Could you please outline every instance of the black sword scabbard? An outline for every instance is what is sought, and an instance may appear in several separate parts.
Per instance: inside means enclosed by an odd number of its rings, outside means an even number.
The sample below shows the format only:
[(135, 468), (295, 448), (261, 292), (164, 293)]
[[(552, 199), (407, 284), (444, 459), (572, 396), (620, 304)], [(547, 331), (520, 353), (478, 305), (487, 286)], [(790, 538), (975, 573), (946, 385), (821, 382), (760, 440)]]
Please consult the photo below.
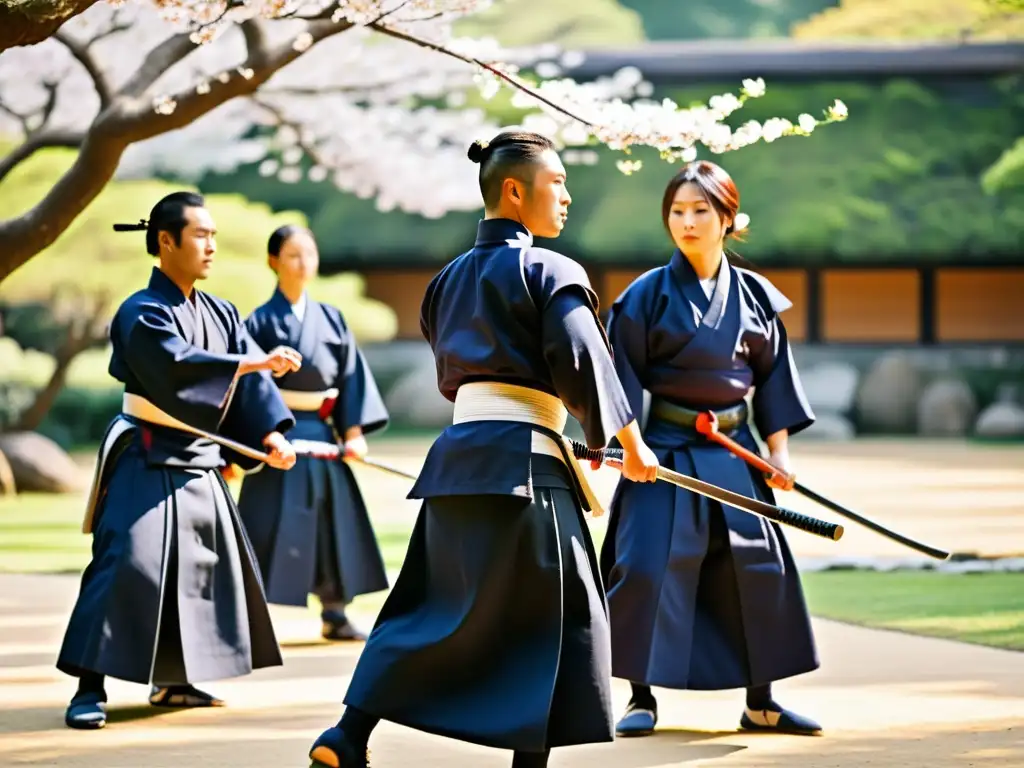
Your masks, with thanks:
[[(662, 480), (714, 499), (720, 502), (823, 538), (838, 541), (844, 533), (843, 526), (794, 511), (776, 506), (757, 499), (753, 499), (706, 482), (665, 468), (659, 468), (658, 479)], [(591, 449), (576, 441), (571, 441), (574, 455), (579, 460), (598, 461), (602, 463), (609, 459), (621, 462), (623, 458), (623, 451), (618, 449)]]

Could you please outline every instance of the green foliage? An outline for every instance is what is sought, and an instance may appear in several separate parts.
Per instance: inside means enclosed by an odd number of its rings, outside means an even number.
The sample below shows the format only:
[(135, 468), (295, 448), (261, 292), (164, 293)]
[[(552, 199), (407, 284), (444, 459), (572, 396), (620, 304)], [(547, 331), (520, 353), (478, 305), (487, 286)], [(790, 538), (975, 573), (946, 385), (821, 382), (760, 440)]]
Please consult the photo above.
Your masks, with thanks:
[[(802, 111), (822, 109), (838, 97), (850, 107), (850, 120), (822, 128), (809, 137), (787, 138), (721, 156), (701, 155), (719, 162), (733, 175), (742, 192), (742, 209), (752, 217), (752, 234), (740, 253), (765, 264), (782, 261), (810, 262), (1019, 258), (1019, 245), (1024, 237), (1024, 190), (1009, 189), (996, 198), (986, 197), (978, 178), (1017, 136), (1024, 117), (1023, 77), (1008, 77), (990, 81), (952, 82), (894, 79), (878, 84), (847, 82), (771, 85), (765, 97), (750, 101), (735, 117), (740, 121), (781, 116), (796, 118)], [(435, 221), (400, 213), (378, 214), (373, 203), (338, 193), (327, 184), (283, 185), (261, 178), (251, 166), (232, 176), (206, 178), (203, 189), (241, 189), (276, 208), (296, 206), (300, 195), (310, 202), (306, 210), (325, 257), (347, 268), (399, 262), (442, 263), (469, 247), (480, 212), (454, 213)], [(614, 166), (621, 154), (602, 150), (597, 166), (570, 166), (569, 188), (573, 197), (568, 226), (555, 247), (589, 260), (648, 265), (662, 262), (669, 248), (660, 219), (660, 198), (672, 170), (652, 150), (633, 153), (646, 164), (641, 172), (625, 177)], [(733, 83), (662, 91), (658, 94), (688, 104), (737, 87)]]
[[(52, 246), (0, 283), (0, 301), (11, 305), (46, 301), (56, 288), (69, 288), (86, 293), (109, 292), (114, 307), (129, 295), (145, 285), (156, 261), (145, 253), (143, 233), (113, 233), (111, 224), (146, 217), (154, 202), (180, 186), (161, 181), (112, 181)], [(284, 223), (304, 223), (304, 216), (292, 210), (274, 215), (265, 204), (252, 203), (240, 194), (220, 194), (206, 200), (218, 226), (218, 252), (212, 275), (200, 288), (233, 301), (244, 316), (269, 297), (276, 282), (265, 262), (265, 241), (273, 229)], [(320, 279), (309, 290), (315, 298), (340, 306), (361, 341), (385, 340), (393, 336), (397, 324), (393, 311), (388, 306), (362, 297), (363, 280), (355, 275), (339, 275)], [(41, 199), (74, 161), (74, 150), (54, 149), (40, 152), (16, 168), (0, 187), (0, 219), (23, 213), (28, 203)]]
[(1024, 136), (1017, 139), (1014, 145), (1005, 151), (996, 162), (982, 175), (982, 185), (986, 192), (993, 195), (1005, 191), (1024, 188)]
[(515, 0), (511, 2), (497, 2), (484, 11), (466, 17), (455, 25), (456, 34), (469, 37), (494, 37), (506, 46), (536, 45), (550, 42), (563, 46), (580, 46), (625, 45), (634, 44), (645, 39), (643, 22), (638, 14), (624, 7), (616, 0), (590, 0), (583, 4), (575, 0)]
[(68, 451), (84, 446), (98, 444), (111, 420), (122, 410), (122, 389), (92, 389), (70, 386), (63, 389), (37, 431), (51, 438)]
[(620, 0), (621, 4), (641, 14), (647, 38), (654, 40), (709, 39), (716, 38), (755, 38), (786, 37), (792, 24), (836, 4), (837, 0), (726, 0)]
[(1014, 40), (1024, 38), (1024, 14), (1012, 13), (1024, 7), (1024, 0), (842, 0), (838, 7), (828, 8), (793, 26), (792, 35), (797, 38), (816, 39), (854, 38), (917, 39), (940, 39), (968, 37), (973, 40)]

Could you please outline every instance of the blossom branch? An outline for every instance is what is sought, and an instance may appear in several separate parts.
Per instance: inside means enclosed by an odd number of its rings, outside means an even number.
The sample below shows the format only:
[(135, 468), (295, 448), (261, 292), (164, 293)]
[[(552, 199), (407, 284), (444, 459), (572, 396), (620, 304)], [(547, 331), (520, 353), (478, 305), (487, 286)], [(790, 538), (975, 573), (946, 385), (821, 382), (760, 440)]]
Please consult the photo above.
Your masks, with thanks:
[(313, 141), (307, 138), (307, 132), (301, 124), (295, 121), (288, 119), (283, 109), (256, 96), (252, 96), (250, 101), (271, 116), (277, 127), (290, 129), (295, 135), (295, 146), (316, 165), (326, 168), (330, 167), (336, 170), (344, 167), (327, 159)]
[(593, 123), (577, 115), (544, 96), (523, 81), (493, 65), (474, 57), (465, 55), (439, 44), (415, 36), (411, 34), (377, 22), (366, 25), (384, 35), (410, 43), (419, 47), (431, 50), (485, 70), (541, 103), (558, 112), (588, 127), (594, 127)]
[[(308, 46), (296, 46), (293, 42), (283, 43), (271, 49), (268, 45), (266, 20), (250, 19), (240, 25), (246, 41), (247, 57), (233, 72), (225, 72), (210, 82), (189, 90), (148, 100), (137, 98), (124, 114), (125, 118), (135, 124), (136, 129), (131, 132), (131, 141), (139, 141), (186, 125), (231, 99), (252, 94), (274, 74), (302, 55), (311, 45), (350, 29), (353, 25), (347, 22), (316, 21), (308, 23), (303, 34), (308, 36)], [(161, 119), (155, 121), (150, 118), (155, 111), (160, 113)]]

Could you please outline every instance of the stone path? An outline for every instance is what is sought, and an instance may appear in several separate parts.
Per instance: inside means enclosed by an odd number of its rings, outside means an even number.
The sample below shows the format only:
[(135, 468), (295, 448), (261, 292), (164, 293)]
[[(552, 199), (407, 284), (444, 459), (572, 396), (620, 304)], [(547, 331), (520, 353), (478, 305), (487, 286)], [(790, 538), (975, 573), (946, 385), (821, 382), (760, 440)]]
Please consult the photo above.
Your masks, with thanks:
[[(820, 739), (737, 733), (741, 692), (660, 692), (661, 730), (655, 737), (560, 750), (550, 764), (555, 768), (661, 768), (670, 766), (846, 768), (850, 766), (921, 767), (978, 765), (994, 768), (1024, 765), (1024, 654), (817, 621), (822, 667), (818, 672), (776, 685), (778, 696), (784, 703), (819, 718), (829, 732)], [(61, 714), (72, 689), (71, 681), (52, 666), (78, 582), (72, 577), (0, 575), (0, 764), (91, 768), (192, 767), (304, 768), (307, 744), (339, 715), (341, 700), (361, 645), (330, 645), (317, 640), (317, 617), (300, 609), (275, 609), (274, 614), (285, 656), (284, 666), (208, 687), (229, 701), (227, 709), (167, 713), (145, 706), (146, 688), (111, 680), (111, 722), (103, 732), (74, 732), (63, 727)], [(384, 724), (372, 741), (374, 767), (497, 768), (508, 763), (508, 755)], [(619, 712), (628, 698), (628, 687), (615, 680), (615, 708)]]
[[(782, 768), (926, 768), (976, 766), (996, 768), (1024, 766), (1024, 654), (816, 621), (822, 670), (775, 686), (779, 700), (822, 721), (828, 732), (820, 739), (736, 732), (742, 699), (739, 691), (714, 693), (659, 692), (662, 724), (654, 737), (557, 751), (552, 768)], [(284, 666), (208, 687), (228, 700), (228, 709), (169, 713), (145, 706), (145, 687), (111, 681), (111, 725), (97, 733), (72, 732), (63, 726), (62, 713), (74, 685), (52, 666), (78, 585), (73, 577), (0, 575), (0, 766), (60, 766), (64, 768), (242, 768), (305, 768), (309, 741), (337, 718), (348, 679), (362, 646), (319, 642), (317, 617), (301, 609), (273, 609), (285, 656)], [(952, 549), (992, 555), (1012, 554), (1024, 549), (1024, 448), (966, 448), (949, 443), (917, 444), (860, 441), (849, 445), (797, 444), (793, 455), (802, 481), (908, 533)], [(508, 755), (383, 724), (372, 738), (373, 768), (497, 768), (510, 764)], [(840, 556), (903, 557), (907, 552), (852, 524), (842, 542), (832, 543), (795, 532), (789, 539), (798, 557)], [(401, 500), (406, 487), (369, 469), (358, 470), (380, 522), (412, 521), (417, 504)], [(415, 472), (423, 454), (423, 442), (393, 443), (380, 456)], [(618, 713), (628, 700), (628, 686), (614, 681), (615, 708)], [(607, 496), (615, 479), (608, 469), (595, 478)], [(807, 511), (821, 512), (790, 494), (783, 503)]]

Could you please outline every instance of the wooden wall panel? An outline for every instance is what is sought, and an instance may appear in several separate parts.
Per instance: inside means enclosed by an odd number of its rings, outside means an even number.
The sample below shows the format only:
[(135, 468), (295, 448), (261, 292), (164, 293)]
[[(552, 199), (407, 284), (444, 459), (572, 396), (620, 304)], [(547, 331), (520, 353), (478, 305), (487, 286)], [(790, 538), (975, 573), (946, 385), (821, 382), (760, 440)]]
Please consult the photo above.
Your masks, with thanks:
[(806, 271), (799, 269), (764, 269), (759, 272), (774, 284), (793, 304), (792, 308), (788, 310), (781, 316), (788, 336), (791, 341), (801, 342), (806, 340), (808, 331), (809, 289), (809, 280)]
[(820, 275), (821, 329), (822, 343), (836, 342), (857, 343), (890, 342), (918, 342), (921, 336), (920, 277), (916, 269), (853, 269), (847, 270), (825, 270)]
[(649, 269), (631, 270), (612, 269), (604, 272), (600, 287), (594, 284), (599, 296), (602, 316), (627, 287), (638, 277)]
[(388, 305), (396, 312), (398, 324), (396, 338), (422, 340), (422, 335), (419, 322), (421, 304), (427, 287), (437, 270), (432, 268), (428, 270), (404, 270), (373, 272), (364, 273), (366, 295)]
[(936, 305), (935, 309), (936, 341), (940, 343), (971, 342), (1024, 341), (1024, 268), (995, 268), (983, 269), (961, 268), (938, 269), (935, 278)]

